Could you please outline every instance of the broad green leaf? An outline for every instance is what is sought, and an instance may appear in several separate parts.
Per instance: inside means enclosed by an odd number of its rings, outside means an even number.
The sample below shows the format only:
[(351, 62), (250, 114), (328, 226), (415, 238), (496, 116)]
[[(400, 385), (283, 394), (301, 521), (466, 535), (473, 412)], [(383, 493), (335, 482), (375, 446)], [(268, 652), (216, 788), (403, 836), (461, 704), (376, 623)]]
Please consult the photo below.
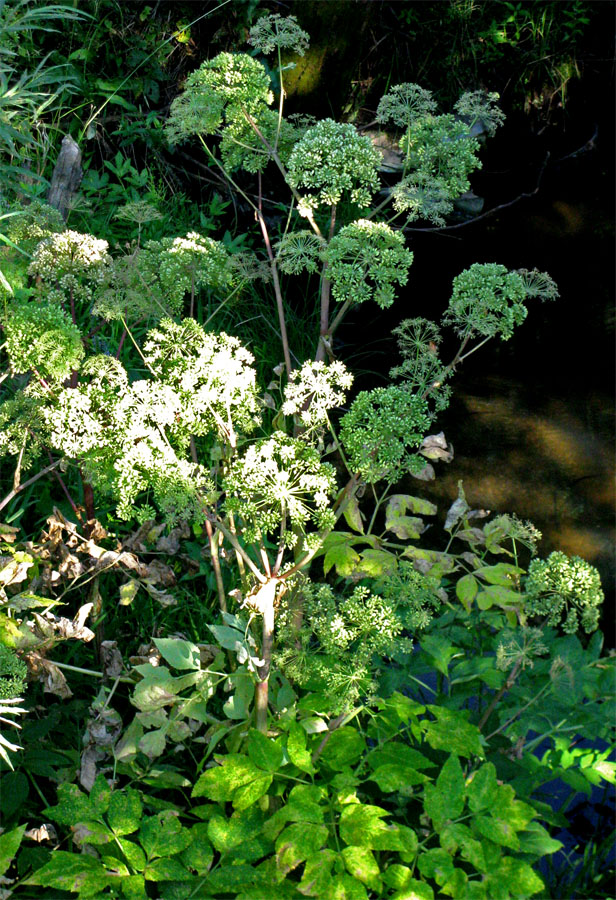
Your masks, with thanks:
[(306, 732), (295, 720), (290, 726), (287, 739), (287, 753), (291, 762), (302, 771), (312, 774), (314, 770), (310, 754), (307, 750)]
[(383, 765), (392, 764), (396, 764), (417, 770), (430, 768), (434, 768), (436, 764), (418, 751), (398, 741), (390, 741), (381, 748), (371, 752), (367, 758), (368, 764), (375, 770)]
[(439, 885), (443, 885), (452, 876), (454, 869), (454, 864), (450, 855), (444, 850), (440, 848), (434, 848), (419, 854), (417, 864), (419, 871), (426, 877), (433, 878)]
[(356, 574), (360, 573), (367, 577), (376, 577), (392, 573), (397, 567), (397, 559), (395, 555), (389, 551), (378, 549), (368, 549), (361, 552), (359, 561), (354, 570)]
[(491, 609), (493, 605), (493, 599), (487, 591), (483, 590), (477, 594), (477, 605), (480, 610), (485, 611)]
[(206, 898), (210, 893), (215, 895), (232, 893), (246, 887), (251, 887), (252, 895), (255, 899), (262, 896), (260, 888), (251, 886), (263, 884), (263, 877), (257, 870), (248, 865), (229, 865), (219, 867), (210, 872), (203, 885), (203, 893)]
[(249, 714), (250, 705), (254, 696), (254, 683), (251, 677), (240, 670), (227, 677), (227, 684), (235, 685), (235, 691), (223, 706), (223, 710), (226, 716), (233, 720), (246, 720)]
[(383, 882), (389, 887), (393, 889), (402, 889), (412, 881), (412, 870), (405, 866), (396, 863), (389, 866), (382, 874)]
[(340, 819), (340, 836), (346, 844), (359, 846), (372, 847), (372, 841), (375, 835), (388, 831), (388, 826), (381, 820), (388, 815), (386, 810), (373, 805), (352, 803), (343, 808)]
[[(519, 607), (523, 602), (523, 595), (516, 591), (508, 588), (497, 585), (486, 585), (478, 596), (478, 606), (479, 604), (479, 597), (484, 597), (484, 604), (488, 600), (493, 604), (503, 608), (512, 607)], [(486, 606), (479, 608), (490, 608)]]
[(190, 844), (192, 839), (189, 830), (183, 827), (173, 810), (164, 810), (156, 815), (144, 819), (139, 834), (139, 840), (145, 851), (149, 860), (159, 856), (171, 856), (185, 850)]
[(493, 815), (506, 820), (518, 831), (525, 829), (529, 822), (536, 817), (536, 813), (533, 807), (521, 801), (515, 799), (515, 792), (513, 787), (507, 784), (497, 785), (497, 796), (495, 804), (492, 810)]
[(162, 755), (165, 749), (166, 743), (166, 736), (167, 728), (147, 732), (139, 741), (138, 749), (151, 760), (155, 759)]
[(147, 896), (147, 891), (145, 885), (145, 881), (143, 876), (139, 874), (135, 875), (131, 875), (123, 877), (121, 883), (122, 892), (126, 900), (143, 900), (143, 898)]
[(215, 756), (222, 763), (207, 770), (199, 778), (192, 791), (192, 797), (198, 797), (205, 796), (214, 801), (223, 802), (231, 800), (236, 789), (250, 782), (263, 774), (248, 757), (240, 754), (228, 754), (223, 757)]
[(242, 810), (246, 809), (267, 793), (274, 777), (262, 772), (259, 776), (249, 783), (244, 785), (236, 790), (232, 800), (232, 804), (235, 810)]
[(348, 846), (342, 850), (342, 855), (346, 867), (349, 874), (364, 884), (368, 886), (371, 890), (380, 892), (382, 885), (379, 866), (371, 850), (364, 847), (354, 846)]
[(493, 809), (497, 799), (497, 786), (496, 769), (492, 763), (484, 763), (469, 779), (467, 783), (467, 795), (469, 807), (474, 813), (484, 809)]
[(107, 813), (108, 822), (115, 834), (119, 836), (133, 833), (139, 829), (143, 812), (141, 800), (138, 791), (129, 788), (124, 791), (112, 792)]
[(218, 644), (225, 649), (236, 652), (244, 646), (245, 638), (244, 632), (228, 626), (222, 625), (207, 625), (208, 629), (212, 632)]
[(359, 507), (358, 501), (355, 495), (352, 495), (347, 501), (343, 514), (348, 526), (352, 528), (353, 531), (363, 534), (364, 532), (363, 517)]
[(92, 896), (88, 889), (98, 887), (98, 893), (102, 892), (108, 884), (112, 883), (118, 879), (108, 875), (102, 861), (91, 856), (83, 854), (78, 854), (62, 851), (54, 851), (51, 856), (50, 861), (37, 870), (21, 884), (35, 885), (78, 893), (88, 891), (84, 896)]
[(119, 837), (118, 841), (127, 862), (130, 867), (138, 872), (143, 872), (146, 864), (146, 859), (145, 854), (141, 847), (126, 838)]
[(98, 775), (90, 791), (89, 798), (93, 808), (97, 814), (102, 815), (108, 810), (112, 794), (111, 788), (103, 775)]
[(466, 892), (466, 886), (468, 882), (468, 877), (465, 871), (459, 868), (454, 868), (453, 872), (441, 886), (441, 892), (454, 898), (454, 900), (465, 896)]
[(402, 515), (408, 511), (418, 515), (436, 515), (438, 511), (438, 507), (428, 500), (414, 496), (397, 494), (390, 497), (386, 508), (386, 516), (391, 514), (393, 517), (399, 511)]
[(113, 833), (107, 826), (100, 822), (94, 821), (79, 822), (72, 826), (73, 840), (78, 844), (82, 844), (101, 845), (109, 843), (113, 838)]
[(500, 563), (496, 565), (482, 567), (476, 570), (474, 574), (478, 577), (488, 582), (489, 584), (501, 586), (505, 588), (510, 588), (515, 584), (515, 580), (525, 571), (516, 566), (506, 563)]
[(359, 539), (355, 535), (341, 532), (331, 532), (325, 540), (324, 545), (325, 554), (324, 559), (324, 574), (328, 573), (332, 567), (335, 567), (338, 574), (344, 576), (352, 575), (360, 559), (359, 555), (353, 548), (353, 544), (357, 543)]
[(491, 871), (487, 878), (487, 889), (489, 897), (511, 897), (517, 900), (521, 897), (527, 898), (545, 890), (544, 882), (528, 863), (512, 857), (504, 857), (496, 868)]
[(472, 574), (466, 574), (456, 582), (456, 595), (468, 613), (470, 612), (473, 600), (474, 600), (478, 590), (478, 582)]
[(420, 645), (423, 651), (430, 656), (437, 670), (447, 677), (449, 668), (450, 661), (457, 656), (462, 654), (461, 650), (453, 645), (445, 638), (436, 634), (422, 636), (420, 640)]
[(282, 747), (277, 743), (256, 729), (250, 729), (247, 744), (248, 756), (257, 767), (273, 775), (282, 765), (284, 753)]
[(321, 755), (321, 761), (334, 770), (340, 771), (358, 762), (366, 748), (365, 740), (354, 727), (342, 727), (332, 732), (328, 742)]
[(461, 815), (464, 805), (464, 778), (458, 757), (452, 754), (445, 763), (438, 777), (435, 785), (425, 785), (424, 804), (425, 810), (432, 820), (436, 830), (440, 831), (447, 821), (455, 819)]
[(173, 880), (178, 881), (191, 880), (192, 877), (185, 867), (176, 859), (166, 858), (159, 858), (148, 864), (144, 872), (144, 876), (146, 880), (155, 881), (162, 881)]
[(404, 764), (387, 763), (378, 766), (367, 779), (376, 782), (381, 790), (387, 793), (396, 791), (401, 793), (404, 797), (413, 795), (413, 786), (424, 783), (429, 780), (427, 776)]
[(200, 670), (200, 652), (198, 647), (190, 642), (182, 639), (160, 639), (154, 638), (154, 643), (166, 662), (176, 669), (180, 669)]
[(115, 759), (119, 762), (130, 762), (136, 758), (138, 751), (138, 745), (143, 735), (144, 729), (140, 722), (135, 718), (130, 724), (120, 739), (116, 744), (113, 750)]
[(332, 900), (368, 900), (368, 895), (363, 884), (347, 873), (337, 874), (332, 886), (332, 891), (329, 897)]
[(518, 837), (520, 845), (520, 851), (526, 854), (532, 854), (541, 857), (554, 853), (560, 850), (564, 846), (561, 842), (552, 838), (544, 827), (537, 822), (530, 822), (526, 827), (524, 831), (518, 832)]
[(25, 824), (10, 831), (0, 835), (0, 876), (4, 875), (11, 863), (19, 848), (25, 830), (27, 826)]
[(97, 818), (96, 810), (86, 795), (74, 784), (63, 784), (58, 787), (58, 802), (56, 806), (46, 808), (45, 812), (52, 820), (61, 824), (70, 826), (80, 821), (89, 820)]
[(331, 895), (332, 889), (332, 876), (331, 871), (337, 855), (333, 850), (326, 848), (307, 858), (301, 880), (297, 888), (299, 892), (305, 896), (314, 897), (320, 900)]
[(405, 886), (390, 897), (390, 900), (434, 900), (434, 892), (431, 886), (424, 882), (411, 878)]
[(466, 758), (474, 755), (483, 756), (483, 752), (478, 728), (467, 721), (462, 711), (452, 710), (434, 705), (430, 705), (426, 708), (435, 716), (437, 721), (426, 723), (425, 728), (426, 739), (433, 749), (444, 750)]
[(204, 823), (197, 823), (190, 828), (190, 835), (192, 842), (180, 855), (180, 859), (183, 865), (190, 870), (194, 871), (198, 875), (206, 875), (212, 865), (214, 854), (213, 850), (208, 839), (208, 824)]
[(155, 667), (148, 664), (143, 666), (136, 667), (144, 676), (142, 681), (138, 682), (134, 689), (131, 701), (140, 711), (151, 712), (172, 704), (176, 702), (176, 694), (180, 691), (179, 679), (174, 679), (166, 667)]
[(497, 844), (513, 850), (519, 850), (520, 844), (515, 829), (510, 822), (484, 815), (474, 816), (473, 823), (473, 828), (483, 836), (488, 838)]
[(211, 817), (209, 823), (205, 826), (209, 840), (220, 853), (225, 853), (229, 852), (243, 843), (257, 836), (262, 829), (264, 816), (261, 810), (257, 808), (235, 812), (229, 817), (216, 814)]
[(315, 854), (323, 845), (326, 841), (329, 833), (326, 826), (302, 823), (291, 825), (282, 832), (276, 842), (276, 864), (279, 872), (284, 875), (296, 868), (299, 864)]

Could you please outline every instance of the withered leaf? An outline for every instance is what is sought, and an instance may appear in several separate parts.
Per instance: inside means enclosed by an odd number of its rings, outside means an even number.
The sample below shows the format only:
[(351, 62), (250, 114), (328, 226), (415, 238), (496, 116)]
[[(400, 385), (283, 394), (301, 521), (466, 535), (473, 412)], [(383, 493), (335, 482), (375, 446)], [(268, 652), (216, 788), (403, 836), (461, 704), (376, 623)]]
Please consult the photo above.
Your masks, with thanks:
[(438, 434), (430, 435), (425, 437), (420, 446), (418, 452), (429, 459), (442, 461), (448, 463), (452, 461), (454, 457), (453, 446), (447, 442), (443, 431)]

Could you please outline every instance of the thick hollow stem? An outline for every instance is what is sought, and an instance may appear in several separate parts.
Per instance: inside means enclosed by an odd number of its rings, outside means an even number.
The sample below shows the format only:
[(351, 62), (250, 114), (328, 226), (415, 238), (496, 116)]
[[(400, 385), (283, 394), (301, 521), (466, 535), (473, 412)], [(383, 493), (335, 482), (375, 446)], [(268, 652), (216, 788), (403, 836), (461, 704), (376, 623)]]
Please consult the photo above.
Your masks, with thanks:
[[(328, 261), (324, 260), (321, 277), (320, 318), (320, 333), (319, 342), (315, 356), (316, 361), (321, 361), (325, 358), (325, 354), (330, 350), (329, 341), (331, 337), (331, 331), (329, 325), (329, 315), (331, 292), (331, 281), (328, 275)], [(334, 233), (336, 217), (336, 206), (332, 204), (331, 209), (329, 233), (329, 241), (331, 241)]]
[(217, 588), (220, 611), (226, 614), (227, 610), (226, 596), (222, 576), (217, 542), (215, 534), (210, 521), (206, 519), (205, 523), (206, 531), (208, 536), (211, 556)]
[(258, 730), (265, 734), (267, 733), (267, 717), (269, 693), (269, 679), (274, 640), (274, 625), (275, 615), (274, 602), (277, 583), (277, 579), (272, 579), (261, 589), (259, 598), (263, 614), (261, 655), (264, 662), (258, 671), (259, 679), (255, 691), (256, 726)]
[(288, 377), (292, 370), (284, 309), (276, 262), (273, 252), (266, 224), (262, 212), (262, 201), (261, 176), (259, 172), (259, 197), (257, 215), (270, 263), (277, 308), (286, 371)]

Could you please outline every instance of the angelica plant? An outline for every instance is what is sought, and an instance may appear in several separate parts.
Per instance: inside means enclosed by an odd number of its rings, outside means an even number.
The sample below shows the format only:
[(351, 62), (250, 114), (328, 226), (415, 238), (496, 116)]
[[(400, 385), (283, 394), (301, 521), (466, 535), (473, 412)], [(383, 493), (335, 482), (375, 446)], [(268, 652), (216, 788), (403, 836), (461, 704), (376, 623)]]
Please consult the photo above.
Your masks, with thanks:
[(76, 300), (84, 304), (92, 300), (94, 290), (104, 280), (106, 267), (111, 263), (107, 241), (73, 231), (67, 230), (45, 237), (35, 248), (28, 271), (30, 275), (37, 277), (48, 302), (64, 303), (70, 302), (72, 311)]
[(600, 607), (604, 599), (599, 573), (596, 568), (577, 556), (570, 557), (560, 551), (554, 551), (545, 559), (535, 559), (531, 561), (525, 585), (525, 610), (530, 617), (547, 617), (547, 625), (561, 625), (566, 633), (575, 634), (581, 626), (587, 633), (595, 631), (598, 626)]

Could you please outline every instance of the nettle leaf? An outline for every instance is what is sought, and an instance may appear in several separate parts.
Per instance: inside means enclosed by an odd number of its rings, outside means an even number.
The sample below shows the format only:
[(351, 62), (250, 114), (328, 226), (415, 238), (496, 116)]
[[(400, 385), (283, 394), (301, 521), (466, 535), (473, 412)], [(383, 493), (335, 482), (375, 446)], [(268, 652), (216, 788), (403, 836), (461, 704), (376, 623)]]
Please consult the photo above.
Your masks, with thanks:
[(310, 856), (306, 861), (302, 878), (297, 888), (301, 894), (321, 900), (321, 898), (328, 897), (333, 895), (332, 875), (331, 871), (338, 854), (334, 850), (325, 848)]
[(464, 794), (465, 788), (463, 772), (458, 757), (452, 754), (445, 763), (438, 777), (435, 785), (426, 785), (424, 795), (424, 804), (425, 810), (432, 820), (436, 830), (440, 831), (447, 821), (455, 819), (460, 816), (464, 807)]
[(444, 750), (466, 758), (474, 755), (484, 756), (478, 728), (467, 721), (463, 712), (433, 705), (429, 705), (427, 709), (436, 717), (436, 722), (423, 722), (426, 740), (434, 750)]
[(0, 877), (6, 872), (18, 850), (25, 830), (28, 825), (23, 825), (11, 831), (0, 835)]
[(200, 652), (198, 647), (190, 642), (182, 639), (157, 639), (155, 638), (153, 642), (165, 660), (175, 669), (181, 669), (200, 670)]
[(133, 833), (139, 829), (143, 813), (142, 803), (138, 791), (131, 789), (125, 791), (112, 793), (107, 813), (107, 819), (112, 830), (117, 836)]
[(491, 763), (486, 763), (474, 773), (468, 781), (466, 786), (468, 802), (470, 808), (474, 813), (484, 809), (493, 809), (497, 799), (497, 795), (498, 787), (495, 766)]
[(249, 733), (247, 744), (248, 756), (257, 767), (273, 775), (282, 765), (284, 753), (281, 745), (268, 737), (256, 729), (252, 728)]
[(280, 875), (286, 875), (304, 861), (321, 849), (328, 837), (328, 828), (323, 825), (315, 825), (307, 823), (289, 825), (281, 834), (276, 841), (276, 864)]
[(364, 884), (372, 890), (381, 892), (382, 884), (379, 866), (371, 850), (364, 847), (352, 846), (348, 846), (343, 849), (341, 854), (348, 872), (353, 877)]

